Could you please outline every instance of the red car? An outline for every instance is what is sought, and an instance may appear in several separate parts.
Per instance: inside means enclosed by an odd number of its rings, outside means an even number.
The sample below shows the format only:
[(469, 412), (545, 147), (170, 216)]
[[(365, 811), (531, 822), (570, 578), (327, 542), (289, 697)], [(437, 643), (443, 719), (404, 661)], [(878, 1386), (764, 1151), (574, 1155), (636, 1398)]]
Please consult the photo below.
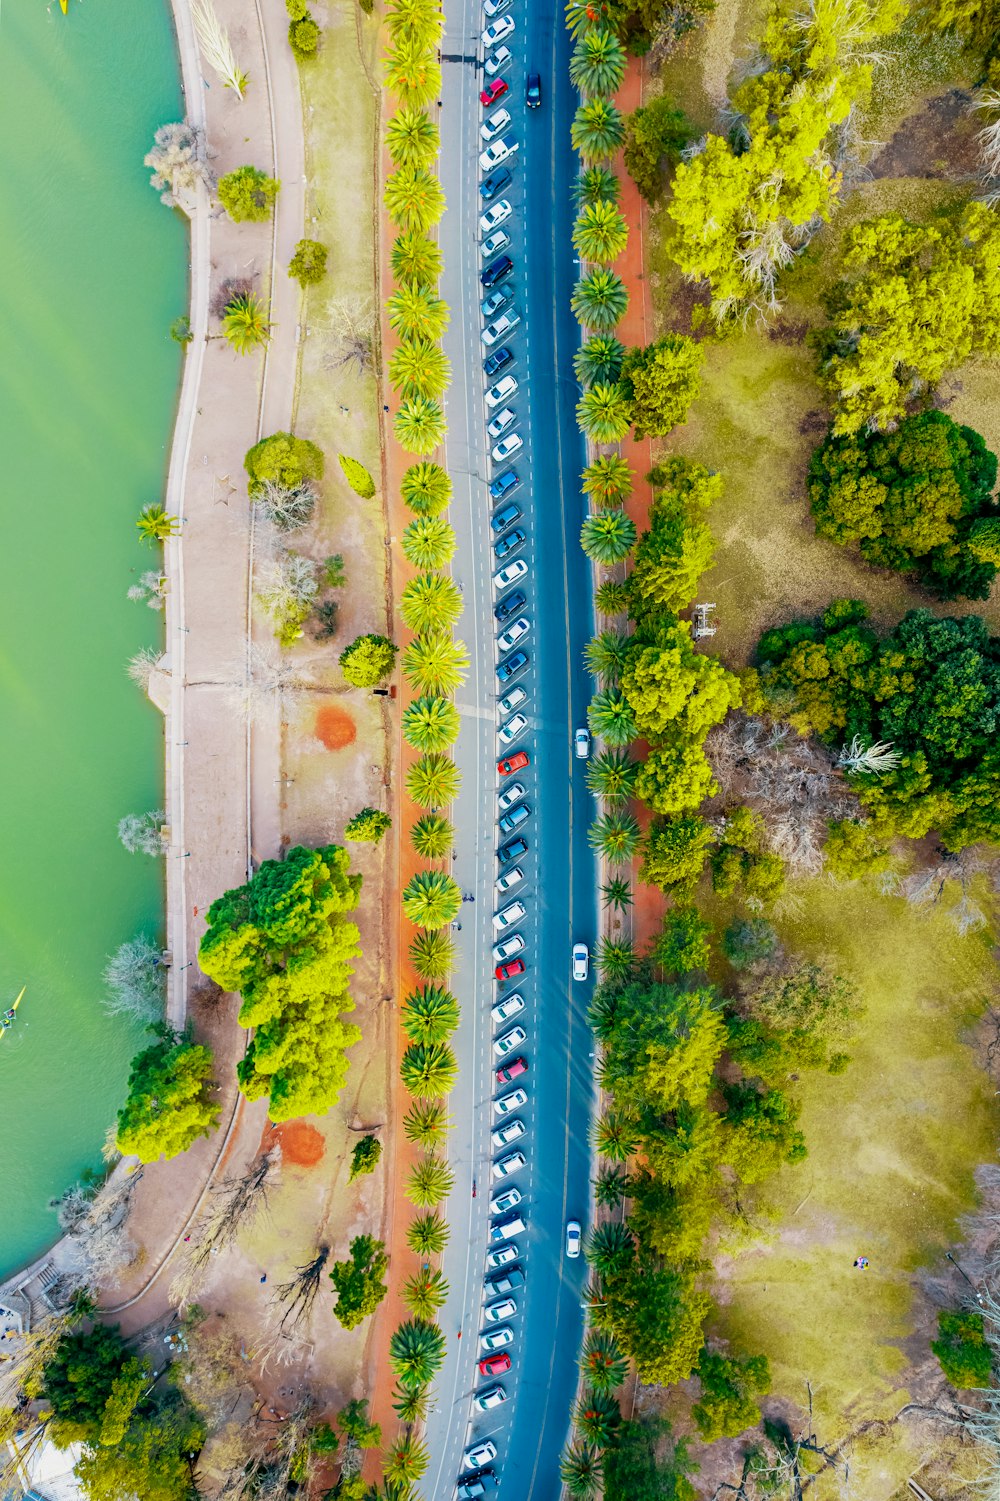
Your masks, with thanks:
[(510, 1355), (505, 1352), (500, 1352), (479, 1361), (478, 1368), (481, 1375), (485, 1377), (502, 1374), (510, 1370), (512, 1363)]
[(505, 776), (530, 766), (530, 758), (527, 752), (520, 751), (510, 757), (502, 758), (497, 762), (497, 769), (500, 774)]
[(498, 77), (491, 80), (481, 92), (480, 97), (481, 103), (485, 108), (494, 104), (508, 92), (509, 87), (506, 81)]
[(495, 969), (495, 976), (497, 980), (505, 980), (525, 973), (526, 967), (524, 962), (519, 958), (510, 961), (506, 963), (497, 965)]
[(523, 1057), (519, 1056), (511, 1060), (497, 1071), (496, 1077), (498, 1086), (512, 1081), (527, 1071), (528, 1065)]

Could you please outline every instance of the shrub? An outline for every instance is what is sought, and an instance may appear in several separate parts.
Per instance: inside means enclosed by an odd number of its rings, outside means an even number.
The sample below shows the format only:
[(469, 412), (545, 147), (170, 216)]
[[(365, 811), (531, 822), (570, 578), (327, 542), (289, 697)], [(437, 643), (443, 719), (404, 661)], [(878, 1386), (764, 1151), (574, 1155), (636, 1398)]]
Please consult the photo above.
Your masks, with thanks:
[(353, 842), (369, 842), (375, 844), (379, 843), (385, 833), (391, 826), (392, 819), (388, 814), (367, 806), (349, 819), (344, 828), (344, 838)]
[(294, 54), (299, 61), (310, 59), (316, 55), (321, 33), (319, 25), (312, 16), (307, 15), (301, 19), (290, 22), (288, 30), (289, 43)]
[(723, 936), (723, 952), (735, 969), (743, 970), (768, 961), (776, 955), (779, 947), (778, 935), (772, 924), (761, 918), (737, 920), (728, 927)]
[(658, 199), (664, 187), (664, 165), (676, 165), (684, 148), (696, 134), (681, 109), (676, 108), (669, 96), (664, 95), (638, 108), (626, 117), (624, 152), (623, 158), (625, 168), (646, 200), (652, 203)]
[(366, 1135), (359, 1140), (353, 1148), (349, 1173), (349, 1181), (353, 1181), (360, 1176), (373, 1173), (380, 1160), (382, 1153), (382, 1144), (374, 1135)]
[(691, 403), (699, 395), (703, 349), (694, 340), (683, 335), (669, 334), (648, 346), (629, 348), (623, 361), (620, 382), (622, 392), (631, 405), (631, 418), (637, 439), (666, 435), (686, 420)]
[(372, 687), (382, 682), (393, 671), (398, 648), (385, 637), (375, 633), (369, 633), (358, 637), (340, 654), (339, 663), (347, 681), (357, 687)]
[(218, 196), (220, 202), (234, 222), (263, 222), (270, 218), (281, 183), (255, 167), (246, 164), (221, 178), (218, 185)]
[(985, 1336), (983, 1315), (977, 1312), (953, 1312), (941, 1310), (938, 1315), (939, 1338), (931, 1343), (931, 1349), (938, 1359), (946, 1379), (955, 1387), (961, 1390), (986, 1388), (992, 1384), (993, 1356)]
[(368, 469), (358, 460), (346, 455), (340, 454), (337, 458), (349, 486), (361, 499), (372, 499), (376, 493), (375, 483)]
[(279, 432), (259, 441), (245, 455), (244, 466), (249, 478), (248, 490), (251, 498), (262, 495), (268, 482), (288, 491), (302, 487), (306, 481), (322, 479), (324, 469), (324, 459), (321, 450), (312, 442), (285, 432)]
[(288, 275), (304, 286), (315, 284), (319, 282), (325, 277), (327, 269), (328, 247), (320, 242), (308, 239), (303, 239), (298, 242), (288, 269)]

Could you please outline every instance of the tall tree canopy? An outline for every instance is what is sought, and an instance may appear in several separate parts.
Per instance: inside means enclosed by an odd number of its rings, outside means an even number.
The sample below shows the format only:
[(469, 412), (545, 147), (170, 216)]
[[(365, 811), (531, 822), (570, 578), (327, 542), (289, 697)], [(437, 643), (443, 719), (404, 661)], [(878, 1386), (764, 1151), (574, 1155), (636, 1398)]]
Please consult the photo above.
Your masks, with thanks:
[(188, 1149), (198, 1137), (210, 1134), (218, 1122), (219, 1106), (210, 1097), (213, 1063), (211, 1050), (167, 1031), (158, 1041), (138, 1054), (131, 1062), (128, 1096), (117, 1118), (117, 1147), (123, 1155), (135, 1154), (144, 1162), (152, 1162), (161, 1156), (170, 1158)]

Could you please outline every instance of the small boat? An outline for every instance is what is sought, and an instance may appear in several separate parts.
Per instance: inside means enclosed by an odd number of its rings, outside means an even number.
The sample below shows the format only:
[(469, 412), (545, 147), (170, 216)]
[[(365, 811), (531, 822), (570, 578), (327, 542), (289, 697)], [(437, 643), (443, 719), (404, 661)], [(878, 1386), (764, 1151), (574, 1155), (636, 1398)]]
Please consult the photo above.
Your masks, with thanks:
[(64, 15), (68, 13), (68, 0), (59, 0), (60, 7)]
[(13, 1022), (13, 1014), (17, 1009), (26, 991), (26, 985), (21, 990), (13, 1002), (7, 1013), (0, 1017), (0, 1041), (2, 1041)]

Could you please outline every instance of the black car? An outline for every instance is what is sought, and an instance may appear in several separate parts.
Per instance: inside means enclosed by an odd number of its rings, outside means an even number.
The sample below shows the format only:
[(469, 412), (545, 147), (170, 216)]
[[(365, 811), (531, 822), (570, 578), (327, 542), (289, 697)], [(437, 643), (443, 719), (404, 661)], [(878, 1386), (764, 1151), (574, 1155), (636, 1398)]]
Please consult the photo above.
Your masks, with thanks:
[(481, 272), (480, 279), (484, 288), (491, 288), (508, 276), (513, 268), (513, 262), (510, 256), (502, 255), (494, 260)]
[(501, 560), (525, 542), (527, 536), (521, 528), (516, 528), (494, 544), (493, 550), (497, 560)]
[(464, 1476), (459, 1483), (457, 1493), (458, 1501), (478, 1501), (496, 1489), (497, 1481), (493, 1469), (489, 1468)]
[(517, 590), (505, 598), (495, 607), (494, 613), (497, 623), (501, 623), (527, 603), (526, 596), (523, 591)]
[(533, 108), (541, 106), (541, 79), (538, 73), (528, 75), (526, 86), (526, 105)]
[(502, 532), (516, 521), (520, 519), (523, 513), (518, 505), (514, 503), (510, 503), (497, 512), (491, 519), (491, 529), (497, 534)]
[(485, 357), (483, 368), (485, 376), (491, 379), (512, 364), (515, 358), (511, 350), (505, 346)]
[(479, 186), (479, 193), (484, 202), (492, 201), (512, 180), (511, 172), (505, 168), (501, 168), (484, 179)]
[(497, 501), (502, 499), (520, 484), (520, 479), (514, 468), (505, 471), (489, 483), (488, 493), (491, 500)]

